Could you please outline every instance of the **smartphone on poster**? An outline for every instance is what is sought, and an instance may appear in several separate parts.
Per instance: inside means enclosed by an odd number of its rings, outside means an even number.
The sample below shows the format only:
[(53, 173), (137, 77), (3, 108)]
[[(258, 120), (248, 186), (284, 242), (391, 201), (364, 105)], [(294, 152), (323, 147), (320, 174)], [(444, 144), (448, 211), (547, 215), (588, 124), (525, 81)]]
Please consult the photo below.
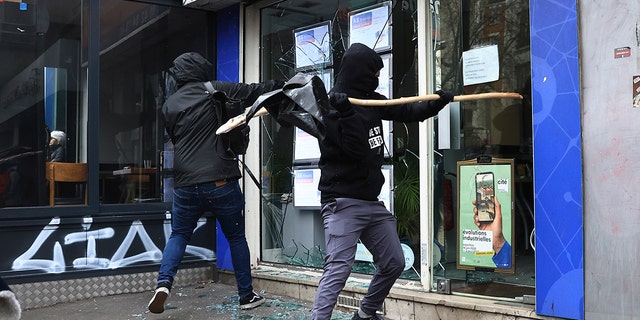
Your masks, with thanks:
[(493, 222), (495, 215), (495, 205), (494, 201), (495, 191), (494, 176), (492, 172), (482, 172), (476, 174), (476, 180), (475, 184), (476, 188), (476, 206), (478, 213), (479, 222)]

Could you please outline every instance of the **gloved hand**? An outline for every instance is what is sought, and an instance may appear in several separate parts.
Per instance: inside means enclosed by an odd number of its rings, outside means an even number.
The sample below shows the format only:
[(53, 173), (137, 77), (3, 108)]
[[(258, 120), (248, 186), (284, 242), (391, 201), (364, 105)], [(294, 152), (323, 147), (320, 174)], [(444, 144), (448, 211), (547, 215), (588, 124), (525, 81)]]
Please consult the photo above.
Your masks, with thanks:
[(448, 92), (441, 90), (437, 90), (436, 93), (441, 97), (437, 100), (433, 101), (433, 105), (438, 111), (445, 107), (446, 105), (452, 101), (453, 101), (454, 95), (449, 92)]
[(349, 102), (347, 94), (343, 93), (334, 92), (330, 92), (329, 95), (329, 99), (331, 104), (338, 112), (342, 113), (346, 112), (352, 108), (351, 103)]

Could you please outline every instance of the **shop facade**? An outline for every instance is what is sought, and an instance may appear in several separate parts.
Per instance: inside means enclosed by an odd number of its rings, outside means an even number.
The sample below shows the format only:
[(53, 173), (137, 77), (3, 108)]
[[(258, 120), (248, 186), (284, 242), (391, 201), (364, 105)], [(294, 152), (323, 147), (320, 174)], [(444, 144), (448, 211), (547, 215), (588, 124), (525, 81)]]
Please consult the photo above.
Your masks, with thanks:
[[(524, 99), (502, 99), (453, 102), (434, 119), (415, 123), (389, 123), (383, 125), (386, 162), (382, 169), (388, 179), (379, 196), (395, 215), (407, 262), (401, 280), (419, 284), (428, 291), (463, 296), (486, 297), (498, 301), (535, 304), (536, 314), (572, 318), (583, 318), (580, 307), (571, 303), (564, 309), (557, 304), (567, 292), (572, 298), (584, 295), (583, 282), (563, 281), (561, 293), (554, 287), (568, 266), (576, 276), (582, 273), (582, 227), (582, 209), (569, 206), (555, 193), (543, 202), (535, 200), (548, 192), (536, 189), (540, 165), (546, 181), (559, 179), (544, 186), (566, 190), (579, 199), (582, 193), (582, 178), (579, 172), (549, 170), (546, 166), (566, 165), (580, 169), (580, 148), (569, 149), (569, 157), (554, 158), (560, 147), (555, 131), (540, 130), (536, 123), (547, 116), (536, 111), (536, 95), (541, 90), (532, 83), (537, 40), (531, 37), (535, 25), (529, 23), (535, 4), (528, 1), (457, 1), (424, 3), (408, 1), (339, 2), (301, 9), (292, 1), (260, 2), (248, 8), (249, 21), (261, 21), (261, 26), (246, 31), (245, 61), (261, 61), (247, 71), (248, 77), (289, 78), (298, 73), (318, 74), (329, 90), (334, 75), (339, 69), (341, 53), (353, 42), (362, 42), (378, 51), (384, 63), (378, 92), (390, 98), (417, 96), (443, 89), (461, 96), (495, 91), (520, 93)], [(270, 119), (260, 119), (261, 158), (257, 170), (262, 170), (264, 198), (261, 207), (262, 261), (321, 269), (324, 255), (323, 230), (316, 187), (319, 178), (317, 145), (309, 135), (297, 128), (287, 128)], [(484, 228), (499, 221), (474, 224), (473, 203), (482, 188), (490, 189), (491, 197), (499, 197), (502, 209), (500, 229)], [(563, 203), (562, 225), (575, 237), (559, 240), (553, 235), (557, 217), (554, 213), (543, 219), (533, 213), (548, 207), (556, 207), (558, 199)], [(580, 135), (579, 96), (563, 106), (562, 114), (571, 115), (566, 131)], [(538, 246), (576, 249), (569, 260), (561, 261), (563, 272), (538, 266), (558, 263), (557, 253), (535, 251)], [(371, 275), (375, 270), (369, 252), (359, 245), (353, 271)], [(492, 235), (502, 233), (510, 249), (506, 261), (495, 261)], [(567, 60), (568, 69), (554, 76), (568, 77), (577, 72), (577, 61)], [(532, 17), (543, 26), (564, 24), (553, 24), (543, 15)], [(564, 37), (572, 29), (561, 29)]]
[[(3, 27), (0, 37), (0, 53), (7, 62), (2, 64), (2, 112), (0, 130), (5, 137), (1, 145), (0, 165), (2, 176), (0, 232), (4, 246), (0, 273), (21, 295), (21, 304), (26, 308), (62, 302), (82, 296), (147, 290), (153, 287), (163, 248), (170, 233), (170, 216), (172, 189), (172, 151), (160, 119), (159, 107), (174, 87), (167, 72), (173, 58), (186, 51), (196, 51), (215, 62), (216, 36), (215, 16), (212, 11), (183, 8), (181, 3), (161, 2), (154, 4), (130, 1), (4, 1), (0, 3)], [(215, 256), (215, 223), (204, 216), (200, 222), (184, 261), (186, 269), (182, 281), (211, 278)], [(62, 150), (61, 160), (53, 158), (53, 150)], [(44, 299), (41, 292), (59, 292)], [(60, 169), (60, 163), (69, 164), (69, 168)], [(54, 176), (68, 181), (53, 181)]]
[[(527, 1), (306, 1), (209, 2), (204, 6), (171, 0), (144, 1), (35, 1), (6, 0), (1, 3), (0, 55), (8, 62), (0, 68), (0, 131), (5, 139), (0, 144), (0, 242), (9, 243), (0, 259), (0, 276), (31, 297), (52, 286), (67, 288), (55, 303), (78, 297), (148, 290), (153, 287), (162, 252), (170, 231), (172, 184), (172, 147), (160, 120), (159, 108), (176, 87), (167, 71), (176, 55), (193, 50), (213, 61), (218, 80), (256, 82), (266, 79), (289, 79), (299, 73), (318, 75), (328, 91), (345, 49), (353, 42), (362, 42), (378, 51), (385, 62), (378, 91), (390, 98), (424, 95), (442, 89), (461, 95), (510, 91), (523, 97), (453, 102), (434, 119), (413, 123), (385, 123), (381, 142), (386, 146), (384, 171), (387, 180), (380, 197), (396, 216), (407, 263), (399, 288), (411, 287), (414, 295), (447, 309), (465, 309), (449, 302), (461, 297), (472, 299), (471, 308), (529, 318), (546, 316), (575, 319), (606, 317), (623, 319), (637, 313), (625, 297), (633, 297), (638, 290), (623, 284), (638, 277), (629, 267), (612, 271), (600, 256), (625, 265), (633, 265), (634, 255), (623, 257), (623, 252), (633, 252), (633, 196), (622, 198), (610, 189), (629, 189), (637, 175), (628, 161), (637, 148), (618, 136), (630, 135), (637, 107), (632, 98), (607, 102), (618, 116), (602, 116), (595, 102), (612, 94), (640, 99), (639, 78), (638, 4), (624, 4), (629, 19), (601, 18), (597, 5), (591, 3)], [(252, 142), (244, 162), (263, 185), (244, 179), (248, 241), (257, 270), (276, 270), (267, 276), (270, 282), (292, 283), (279, 273), (321, 273), (324, 243), (317, 192), (317, 142), (302, 130), (281, 125), (268, 116), (250, 120)], [(214, 263), (220, 271), (231, 269), (225, 240), (209, 215), (202, 217), (177, 280), (186, 283), (213, 277)], [(52, 151), (61, 147), (49, 142), (53, 132), (63, 131), (64, 163), (85, 163), (86, 184), (53, 182)], [(498, 198), (502, 206), (501, 229), (480, 229), (472, 222), (476, 193)], [(366, 248), (359, 246), (353, 273), (367, 276), (375, 268)], [(490, 238), (499, 231), (510, 245), (509, 258), (498, 264)], [(620, 31), (607, 39), (578, 31), (613, 27), (615, 20)], [(615, 88), (603, 93), (595, 79), (608, 75)], [(614, 165), (611, 173), (602, 173), (601, 156)], [(83, 288), (111, 283), (101, 292), (85, 292)], [(24, 306), (38, 306), (44, 303), (27, 297)], [(343, 308), (358, 304), (357, 291)], [(619, 244), (614, 251), (596, 239)], [(396, 311), (389, 302), (387, 313), (391, 318)], [(76, 203), (71, 205), (51, 204), (51, 200)], [(486, 224), (497, 223), (494, 211)]]

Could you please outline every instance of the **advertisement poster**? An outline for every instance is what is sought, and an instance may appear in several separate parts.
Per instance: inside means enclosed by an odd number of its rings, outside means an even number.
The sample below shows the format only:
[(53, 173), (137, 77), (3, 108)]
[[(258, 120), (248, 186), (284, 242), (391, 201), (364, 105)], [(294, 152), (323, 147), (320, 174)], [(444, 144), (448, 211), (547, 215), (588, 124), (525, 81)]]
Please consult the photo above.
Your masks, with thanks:
[(386, 2), (381, 4), (350, 13), (349, 33), (350, 35), (349, 44), (357, 43), (361, 43), (373, 49), (378, 52), (391, 49), (391, 40), (390, 25), (391, 21), (390, 8), (390, 2)]
[(391, 54), (384, 55), (380, 55), (383, 61), (383, 67), (380, 71), (379, 84), (375, 91), (380, 94), (381, 94), (390, 99), (392, 99), (392, 82), (393, 78), (392, 73), (392, 68), (391, 64), (392, 58)]
[(476, 159), (458, 162), (458, 235), (458, 254), (457, 265), (458, 269), (491, 269), (496, 272), (513, 273), (514, 269), (513, 239), (514, 221), (512, 204), (514, 198), (513, 159), (502, 159), (494, 158), (488, 163), (479, 163)]
[(388, 165), (385, 165), (381, 168), (385, 181), (381, 189), (381, 193), (379, 194), (378, 199), (384, 203), (386, 208), (393, 214), (393, 206), (392, 199), (393, 201), (392, 192), (393, 186), (392, 182), (393, 177), (392, 166)]
[[(321, 174), (320, 169), (316, 167), (296, 167), (294, 170), (294, 207), (303, 207), (311, 209), (319, 209), (321, 205), (320, 198), (320, 191), (318, 190), (318, 186)], [(384, 165), (381, 170), (384, 176), (385, 180), (380, 193), (378, 199), (383, 202), (386, 208), (393, 213), (392, 193), (393, 185), (392, 181), (393, 175), (392, 166)]]
[(294, 169), (294, 207), (306, 207), (319, 208), (321, 204), (320, 201), (320, 192), (318, 189), (318, 185), (320, 178), (320, 169), (316, 168), (307, 168), (303, 169)]
[(327, 69), (315, 69), (308, 72), (308, 74), (310, 74), (318, 76), (322, 81), (326, 90), (328, 93), (333, 86), (333, 69), (329, 68), (325, 68)]
[(330, 33), (330, 21), (315, 25), (294, 30), (294, 35), (296, 44), (295, 59), (296, 68), (299, 69), (311, 66), (328, 64), (332, 64), (332, 59), (330, 43), (331, 38)]
[(301, 129), (295, 126), (294, 163), (309, 162), (317, 162), (320, 157), (320, 151), (318, 142), (317, 138), (313, 136)]

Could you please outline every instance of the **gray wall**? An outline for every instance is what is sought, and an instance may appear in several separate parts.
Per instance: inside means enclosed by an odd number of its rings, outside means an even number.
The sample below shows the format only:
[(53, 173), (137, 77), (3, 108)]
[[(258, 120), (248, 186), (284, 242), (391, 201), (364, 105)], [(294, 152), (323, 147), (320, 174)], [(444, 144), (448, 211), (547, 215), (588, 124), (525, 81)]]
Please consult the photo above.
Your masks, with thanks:
[[(583, 132), (585, 251), (585, 319), (635, 319), (640, 313), (640, 200), (640, 108), (632, 108), (633, 76), (640, 76), (640, 0), (613, 0), (603, 1), (578, 1), (580, 45)], [(631, 57), (614, 59), (614, 49), (628, 46), (631, 50)]]

